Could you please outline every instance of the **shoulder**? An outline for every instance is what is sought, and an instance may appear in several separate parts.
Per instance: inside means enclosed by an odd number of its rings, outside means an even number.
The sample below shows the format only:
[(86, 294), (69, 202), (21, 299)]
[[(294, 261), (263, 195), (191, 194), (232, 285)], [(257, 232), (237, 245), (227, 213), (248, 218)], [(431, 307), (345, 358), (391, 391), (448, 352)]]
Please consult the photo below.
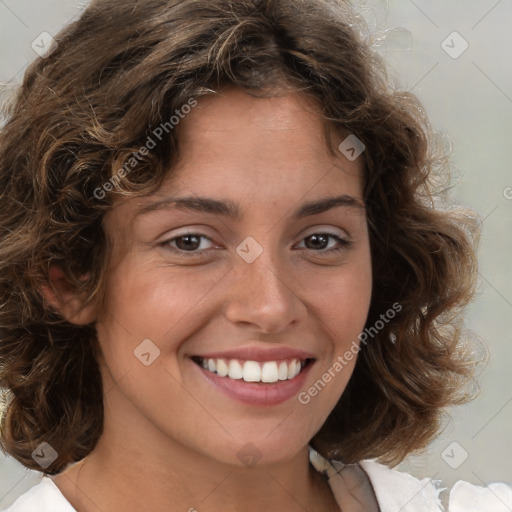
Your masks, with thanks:
[(360, 466), (368, 476), (370, 480), (382, 511), (383, 512), (398, 510), (405, 512), (441, 512), (444, 510), (441, 503), (439, 495), (443, 488), (439, 487), (437, 482), (427, 478), (419, 480), (411, 475), (390, 468), (374, 461), (366, 460), (359, 463)]
[(75, 510), (65, 498), (52, 480), (48, 477), (43, 477), (41, 481), (21, 496), (7, 509), (3, 512), (76, 512)]
[[(492, 483), (484, 487), (459, 480), (450, 491), (441, 485), (441, 481), (428, 478), (418, 479), (409, 474), (396, 470), (372, 460), (363, 460), (356, 464), (344, 464), (339, 461), (326, 459), (310, 446), (310, 461), (317, 470), (327, 476), (336, 499), (340, 502), (349, 494), (363, 498), (373, 495), (381, 512), (456, 512), (512, 512), (512, 487), (504, 483)], [(439, 495), (446, 490), (448, 509), (444, 508)], [(371, 505), (372, 500), (368, 498), (367, 503)], [(368, 505), (364, 510), (371, 510)]]
[[(398, 510), (402, 512), (436, 512), (445, 510), (442, 505), (438, 495), (443, 491), (448, 489), (440, 486), (441, 482), (426, 478), (420, 480), (408, 474), (390, 468), (374, 461), (362, 461), (358, 463), (368, 476), (372, 484), (382, 512)], [(471, 484), (464, 481), (458, 481), (449, 492), (448, 508), (449, 512), (508, 512), (512, 509), (512, 487), (504, 483), (492, 483), (485, 487)]]
[(473, 485), (464, 481), (458, 481), (451, 490), (450, 497), (450, 512), (478, 512), (482, 511), (505, 512), (510, 512), (512, 509), (512, 486), (502, 483), (491, 483), (485, 487)]

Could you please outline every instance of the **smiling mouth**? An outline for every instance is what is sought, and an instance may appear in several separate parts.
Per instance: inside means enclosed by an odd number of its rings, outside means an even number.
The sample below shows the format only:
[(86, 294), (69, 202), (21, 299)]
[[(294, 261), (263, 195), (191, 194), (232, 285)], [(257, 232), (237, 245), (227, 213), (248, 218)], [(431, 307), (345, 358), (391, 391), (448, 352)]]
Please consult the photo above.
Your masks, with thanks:
[(204, 369), (221, 377), (248, 382), (273, 383), (280, 381), (285, 381), (294, 379), (308, 365), (315, 360), (311, 358), (302, 360), (296, 359), (260, 362), (248, 360), (212, 358), (208, 359), (197, 356), (192, 356), (191, 359), (199, 366)]

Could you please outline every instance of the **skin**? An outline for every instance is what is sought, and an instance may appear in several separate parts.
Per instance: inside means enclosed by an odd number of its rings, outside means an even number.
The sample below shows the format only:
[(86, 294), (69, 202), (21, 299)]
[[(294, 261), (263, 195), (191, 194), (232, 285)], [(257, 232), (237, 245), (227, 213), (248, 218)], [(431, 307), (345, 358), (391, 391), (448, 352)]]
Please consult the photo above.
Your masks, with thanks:
[[(104, 219), (105, 232), (114, 247), (104, 303), (66, 316), (77, 323), (95, 322), (103, 355), (101, 368), (104, 385), (104, 431), (92, 454), (52, 479), (77, 511), (189, 511), (229, 512), (339, 510), (327, 483), (308, 463), (308, 442), (316, 434), (342, 394), (355, 366), (355, 357), (306, 405), (294, 397), (278, 405), (264, 408), (243, 404), (215, 389), (192, 365), (189, 355), (255, 344), (265, 347), (281, 344), (310, 351), (316, 359), (303, 390), (309, 388), (350, 346), (364, 327), (370, 303), (372, 282), (370, 249), (365, 208), (342, 206), (293, 222), (290, 214), (306, 201), (347, 194), (363, 202), (362, 159), (350, 161), (341, 154), (330, 156), (323, 134), (323, 124), (306, 99), (295, 93), (268, 99), (255, 98), (238, 89), (226, 88), (221, 96), (200, 98), (198, 106), (181, 122), (181, 158), (163, 186), (152, 197), (120, 199)], [(138, 209), (170, 196), (199, 196), (238, 202), (243, 216), (238, 221), (225, 216), (168, 208), (135, 216)], [(150, 339), (161, 351), (159, 357), (146, 367), (133, 354), (143, 339)], [(250, 235), (260, 244), (264, 252), (249, 265), (235, 250)], [(250, 441), (262, 457), (255, 466), (247, 467), (236, 455)], [(332, 237), (316, 243), (309, 236), (327, 232), (354, 242), (339, 252), (326, 252), (341, 245)], [(204, 235), (191, 250), (182, 238), (166, 245), (162, 243), (187, 232)], [(67, 304), (74, 303), (65, 290), (61, 293)], [(336, 147), (346, 135), (334, 135)], [(197, 249), (206, 251), (203, 255), (190, 256)]]

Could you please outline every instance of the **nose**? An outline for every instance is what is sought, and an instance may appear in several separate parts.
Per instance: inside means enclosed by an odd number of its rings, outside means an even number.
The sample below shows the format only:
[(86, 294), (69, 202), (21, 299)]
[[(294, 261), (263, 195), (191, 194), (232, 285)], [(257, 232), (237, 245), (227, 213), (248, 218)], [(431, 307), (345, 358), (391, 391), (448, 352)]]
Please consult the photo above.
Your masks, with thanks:
[(297, 286), (297, 280), (290, 270), (284, 271), (283, 264), (278, 264), (268, 251), (264, 251), (253, 263), (248, 263), (242, 260), (237, 261), (233, 270), (227, 277), (230, 289), (225, 309), (226, 318), (232, 323), (240, 326), (249, 325), (264, 333), (277, 333), (285, 330), (293, 323), (299, 324), (306, 316), (306, 307), (301, 298), (301, 293)]

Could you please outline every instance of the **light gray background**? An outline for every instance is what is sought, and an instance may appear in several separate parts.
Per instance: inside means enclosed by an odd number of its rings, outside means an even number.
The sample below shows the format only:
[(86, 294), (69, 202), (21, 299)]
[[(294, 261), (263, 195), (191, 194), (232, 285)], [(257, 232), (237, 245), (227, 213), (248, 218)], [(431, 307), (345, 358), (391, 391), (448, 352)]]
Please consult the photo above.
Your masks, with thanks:
[[(482, 390), (479, 398), (469, 404), (450, 411), (451, 420), (445, 432), (424, 453), (407, 459), (398, 468), (420, 478), (429, 477), (442, 480), (445, 486), (451, 487), (459, 478), (481, 486), (500, 480), (512, 484), (512, 385), (511, 372), (512, 360), (510, 319), (512, 315), (512, 179), (510, 150), (512, 146), (512, 72), (510, 56), (512, 49), (512, 2), (508, 0), (388, 0), (369, 0), (361, 9), (369, 23), (384, 39), (377, 45), (390, 66), (391, 75), (405, 88), (415, 93), (424, 103), (433, 127), (449, 135), (454, 146), (452, 163), (459, 170), (455, 177), (453, 193), (457, 201), (475, 209), (483, 219), (478, 295), (468, 311), (467, 326), (481, 337), (490, 360), (477, 380)], [(27, 63), (37, 57), (30, 44), (43, 30), (55, 35), (65, 23), (77, 16), (86, 3), (75, 0), (0, 0), (0, 99), (21, 80)], [(28, 471), (11, 458), (0, 457), (0, 508), (6, 507), (38, 481), (39, 473)], [(457, 59), (449, 55), (440, 44), (456, 30), (469, 46)], [(461, 39), (451, 36), (447, 41), (452, 53), (463, 48)]]

